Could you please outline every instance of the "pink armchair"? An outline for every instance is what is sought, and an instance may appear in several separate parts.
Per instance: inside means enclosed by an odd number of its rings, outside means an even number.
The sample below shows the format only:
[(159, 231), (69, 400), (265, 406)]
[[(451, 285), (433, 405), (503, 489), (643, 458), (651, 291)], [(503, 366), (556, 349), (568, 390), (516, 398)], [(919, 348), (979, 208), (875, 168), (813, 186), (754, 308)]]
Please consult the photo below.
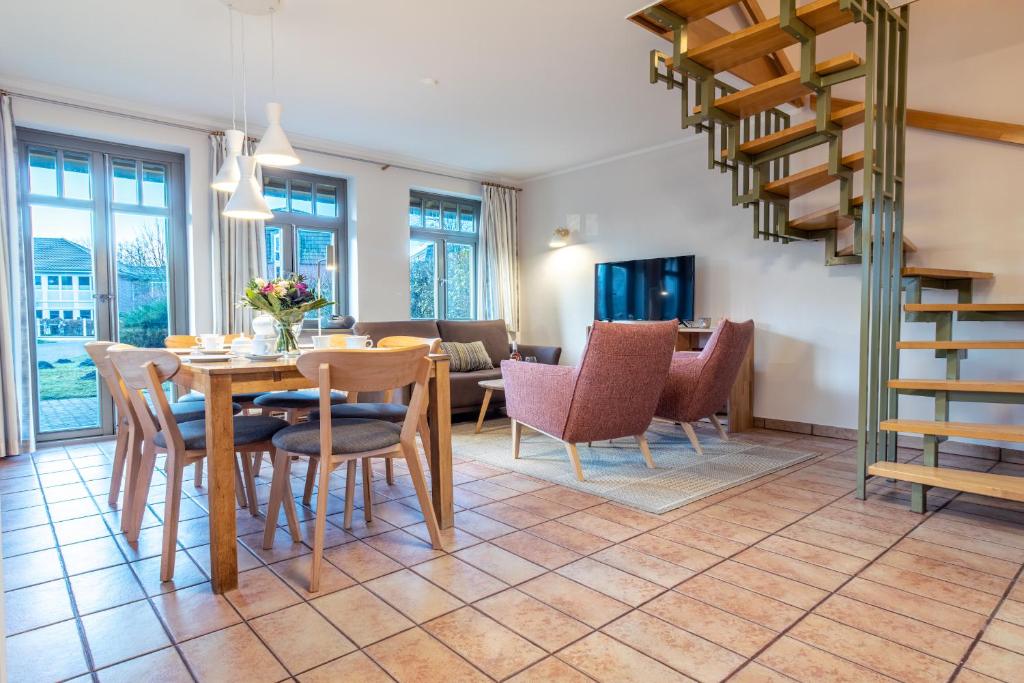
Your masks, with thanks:
[(669, 375), (656, 410), (656, 417), (681, 423), (683, 429), (698, 455), (704, 454), (691, 423), (704, 418), (709, 418), (721, 437), (727, 441), (727, 435), (714, 413), (726, 403), (731, 389), (740, 370), (753, 336), (754, 324), (752, 320), (739, 323), (723, 320), (712, 335), (702, 352), (678, 352), (673, 355)]
[(678, 327), (677, 321), (630, 324), (595, 322), (578, 367), (544, 365), (505, 360), (501, 365), (505, 386), (506, 408), (512, 423), (514, 457), (518, 459), (521, 427), (525, 425), (563, 442), (579, 480), (584, 480), (576, 444), (633, 435), (637, 439), (648, 467), (655, 467), (644, 434), (649, 425), (666, 380)]

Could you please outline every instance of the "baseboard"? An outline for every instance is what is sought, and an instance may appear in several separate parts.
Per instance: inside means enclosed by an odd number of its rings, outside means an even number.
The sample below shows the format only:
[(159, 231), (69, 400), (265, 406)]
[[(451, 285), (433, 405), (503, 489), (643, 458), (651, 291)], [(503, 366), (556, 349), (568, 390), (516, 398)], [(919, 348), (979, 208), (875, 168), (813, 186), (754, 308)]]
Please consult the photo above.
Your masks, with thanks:
[[(801, 434), (851, 440), (856, 440), (857, 432), (853, 429), (795, 421), (756, 417), (753, 420), (754, 427)], [(1015, 463), (1024, 464), (1024, 450), (964, 442), (952, 440), (946, 440), (939, 445), (939, 452), (963, 456)], [(898, 447), (919, 450), (923, 449), (923, 437), (902, 435), (898, 439)]]

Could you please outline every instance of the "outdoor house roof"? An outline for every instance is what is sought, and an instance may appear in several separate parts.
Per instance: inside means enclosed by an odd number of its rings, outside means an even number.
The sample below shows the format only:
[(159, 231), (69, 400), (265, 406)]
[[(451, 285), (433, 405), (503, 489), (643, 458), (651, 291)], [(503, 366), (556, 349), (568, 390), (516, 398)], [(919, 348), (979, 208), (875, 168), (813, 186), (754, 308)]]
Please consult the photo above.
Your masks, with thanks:
[[(71, 274), (76, 273), (88, 274), (92, 272), (92, 253), (87, 247), (63, 238), (33, 237), (33, 265), (35, 274)], [(142, 266), (117, 263), (117, 270), (119, 279), (142, 281), (162, 281), (165, 277), (165, 268), (158, 266)]]

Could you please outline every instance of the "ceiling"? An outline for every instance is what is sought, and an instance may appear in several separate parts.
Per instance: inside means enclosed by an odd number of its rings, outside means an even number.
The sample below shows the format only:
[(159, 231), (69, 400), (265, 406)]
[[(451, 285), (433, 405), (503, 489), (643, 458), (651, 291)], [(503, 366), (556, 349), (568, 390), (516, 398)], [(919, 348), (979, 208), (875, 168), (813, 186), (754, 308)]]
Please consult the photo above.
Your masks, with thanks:
[[(276, 20), (278, 94), (285, 107), (285, 127), (293, 135), (449, 166), (494, 177), (523, 179), (680, 139), (677, 100), (647, 83), (647, 52), (660, 41), (623, 20), (645, 0), (391, 0), (286, 0)], [(42, 87), (69, 88), (102, 99), (113, 98), (168, 117), (197, 118), (225, 127), (230, 120), (228, 14), (220, 0), (68, 2), (64, 0), (1, 2), (0, 80), (32, 81)], [(265, 123), (261, 105), (271, 98), (268, 21), (262, 17), (249, 17), (246, 24), (249, 60), (249, 110), (255, 131)], [(436, 87), (420, 84), (422, 78), (438, 79)]]

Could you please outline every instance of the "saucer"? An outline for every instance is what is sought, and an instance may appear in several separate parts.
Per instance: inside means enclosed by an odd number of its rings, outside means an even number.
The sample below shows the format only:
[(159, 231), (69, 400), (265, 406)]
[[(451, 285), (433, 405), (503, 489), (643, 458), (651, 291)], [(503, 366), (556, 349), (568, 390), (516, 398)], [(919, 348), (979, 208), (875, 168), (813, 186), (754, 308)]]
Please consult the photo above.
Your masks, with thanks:
[(230, 348), (214, 349), (209, 349), (198, 348), (194, 349), (200, 354), (207, 355), (225, 355), (231, 352)]
[(282, 353), (278, 353), (268, 354), (263, 355), (251, 353), (246, 353), (244, 357), (250, 359), (250, 360), (263, 361), (275, 360), (280, 359), (283, 355)]
[(214, 362), (224, 362), (230, 360), (230, 357), (220, 354), (214, 355), (193, 355), (185, 356), (184, 359), (193, 363)]

